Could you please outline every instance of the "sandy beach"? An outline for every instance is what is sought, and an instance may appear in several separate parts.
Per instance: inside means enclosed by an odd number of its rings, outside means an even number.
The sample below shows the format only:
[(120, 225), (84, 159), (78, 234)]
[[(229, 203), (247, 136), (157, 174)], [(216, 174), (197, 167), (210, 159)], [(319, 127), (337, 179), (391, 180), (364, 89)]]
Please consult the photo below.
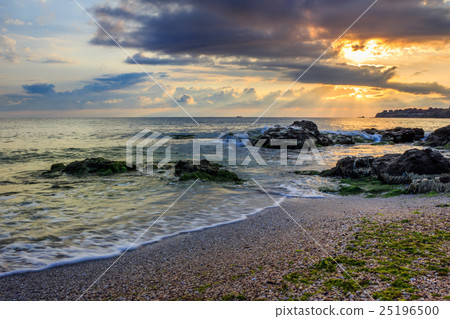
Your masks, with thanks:
[[(83, 293), (82, 300), (364, 300), (391, 298), (395, 299), (444, 300), (450, 295), (448, 268), (449, 253), (448, 249), (450, 217), (447, 196), (424, 197), (407, 195), (393, 198), (334, 197), (318, 199), (287, 199), (280, 205), (297, 221), (295, 222), (280, 208), (268, 208), (242, 221), (170, 237), (127, 253), (89, 289), (85, 291), (117, 258), (103, 259), (56, 267), (41, 271), (18, 274), (0, 278), (0, 300), (77, 300)], [(417, 249), (408, 246), (399, 260), (403, 264), (395, 265), (397, 255), (389, 255), (396, 250), (387, 249), (388, 241), (406, 239), (406, 243), (413, 243), (416, 237), (404, 238), (402, 234), (420, 236)], [(394, 233), (385, 233), (394, 228)], [(341, 265), (336, 267), (334, 261)]]

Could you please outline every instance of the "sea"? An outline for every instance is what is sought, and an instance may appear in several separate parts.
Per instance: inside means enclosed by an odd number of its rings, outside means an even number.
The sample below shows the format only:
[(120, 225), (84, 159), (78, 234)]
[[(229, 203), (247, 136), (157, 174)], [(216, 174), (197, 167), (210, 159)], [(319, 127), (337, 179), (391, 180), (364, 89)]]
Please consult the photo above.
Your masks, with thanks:
[[(238, 221), (267, 207), (273, 206), (287, 198), (321, 198), (335, 195), (319, 192), (320, 187), (332, 186), (333, 180), (320, 177), (294, 174), (299, 170), (318, 170), (333, 167), (338, 159), (347, 156), (380, 156), (387, 153), (401, 153), (416, 146), (412, 144), (376, 145), (381, 136), (362, 133), (365, 128), (387, 129), (400, 126), (423, 128), (427, 134), (436, 129), (450, 124), (448, 119), (337, 118), (307, 118), (316, 123), (321, 131), (358, 135), (371, 139), (375, 143), (318, 147), (318, 153), (324, 162), (319, 164), (314, 156), (307, 156), (298, 164), (299, 150), (289, 150), (286, 165), (280, 162), (280, 149), (261, 149), (259, 153), (265, 164), (258, 163), (245, 146), (242, 140), (276, 125), (285, 126), (306, 118), (261, 118), (256, 124), (252, 125), (256, 118), (234, 117), (205, 117), (196, 119), (199, 125), (189, 118), (111, 118), (59, 119), (0, 119), (0, 276), (26, 271), (33, 271), (58, 265), (114, 256), (129, 248), (133, 249), (169, 236)], [(55, 163), (66, 163), (87, 158), (100, 157), (115, 160), (126, 160), (126, 142), (145, 128), (150, 132), (173, 138), (154, 152), (154, 163), (166, 157), (166, 148), (170, 145), (170, 162), (192, 159), (194, 139), (206, 142), (199, 155), (212, 154), (221, 147), (225, 158), (219, 162), (223, 167), (236, 173), (245, 182), (237, 184), (198, 181), (192, 186), (193, 180), (178, 182), (172, 169), (155, 169), (153, 176), (141, 171), (107, 176), (60, 176), (52, 179), (41, 175)], [(230, 160), (229, 147), (231, 132), (236, 139), (236, 163)]]

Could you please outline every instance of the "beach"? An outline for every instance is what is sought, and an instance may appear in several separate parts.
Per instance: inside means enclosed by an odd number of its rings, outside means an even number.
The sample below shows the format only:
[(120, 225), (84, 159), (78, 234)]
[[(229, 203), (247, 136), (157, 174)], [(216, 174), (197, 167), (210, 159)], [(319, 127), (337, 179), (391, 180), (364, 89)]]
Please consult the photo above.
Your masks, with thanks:
[[(361, 196), (318, 198), (295, 198), (283, 200), (280, 207), (267, 208), (240, 221), (198, 231), (179, 234), (125, 253), (111, 268), (117, 257), (89, 261), (50, 268), (45, 270), (0, 277), (0, 300), (268, 300), (368, 300), (392, 297), (398, 300), (445, 300), (450, 294), (448, 271), (448, 233), (450, 221), (448, 196), (434, 196), (406, 195), (392, 198), (365, 198)], [(416, 248), (421, 252), (411, 252), (415, 257), (407, 264), (395, 265), (396, 257), (390, 255), (395, 249), (386, 249), (388, 241), (398, 235), (403, 236), (402, 232), (421, 236)], [(394, 233), (377, 243), (372, 241), (379, 235), (371, 233), (370, 240), (364, 240), (364, 232), (384, 232), (394, 228)], [(403, 264), (409, 260), (406, 255), (397, 260)], [(407, 242), (414, 243), (414, 238), (405, 238)], [(428, 242), (430, 247), (422, 246)], [(365, 249), (358, 248), (361, 243)]]

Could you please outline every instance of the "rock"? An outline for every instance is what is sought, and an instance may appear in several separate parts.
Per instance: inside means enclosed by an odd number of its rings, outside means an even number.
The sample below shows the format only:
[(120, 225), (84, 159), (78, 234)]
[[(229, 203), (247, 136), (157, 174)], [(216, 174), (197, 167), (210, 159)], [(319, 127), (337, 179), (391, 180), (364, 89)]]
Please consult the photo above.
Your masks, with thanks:
[[(450, 180), (450, 161), (443, 156), (437, 151), (430, 149), (420, 150), (416, 149), (412, 149), (400, 154), (389, 154), (376, 158), (371, 156), (361, 157), (346, 157), (339, 160), (334, 168), (322, 172), (321, 176), (333, 176), (347, 178), (352, 178), (375, 177), (388, 184), (413, 184), (412, 188), (416, 190), (433, 189), (437, 191), (443, 191), (448, 192), (448, 187)], [(425, 183), (419, 181), (427, 179), (427, 187)]]
[(450, 193), (450, 174), (445, 176), (428, 178), (417, 178), (412, 180), (407, 190), (412, 193), (426, 193), (433, 192), (446, 193)]
[(218, 168), (221, 166), (218, 164), (212, 163), (205, 159), (201, 160), (199, 165), (195, 165), (190, 161), (178, 161), (175, 167), (175, 176), (180, 176), (180, 181), (199, 178), (199, 179), (211, 181), (232, 182), (238, 183), (242, 181), (236, 174), (230, 171)]
[(364, 129), (363, 131), (367, 133), (368, 134), (372, 135), (379, 134), (384, 134), (385, 132), (386, 131), (375, 129), (376, 128), (372, 128), (368, 129)]
[(353, 137), (352, 135), (352, 139), (356, 142), (354, 143), (373, 143), (373, 140), (368, 138), (363, 137), (365, 136), (359, 135), (354, 135)]
[[(412, 149), (405, 152), (400, 156), (393, 155), (389, 158), (384, 156), (380, 158), (378, 162), (374, 161), (373, 165), (379, 177), (386, 183), (409, 183), (410, 179), (409, 175), (413, 174), (418, 175), (437, 175), (450, 173), (450, 162), (440, 152), (430, 149), (420, 150), (416, 149)], [(391, 177), (401, 177), (396, 179)]]
[(195, 138), (196, 135), (194, 134), (173, 134), (171, 135), (170, 135), (172, 139), (191, 139)]
[(270, 140), (277, 139), (293, 139), (297, 140), (297, 145), (290, 146), (288, 147), (295, 148), (302, 148), (306, 140), (312, 139), (316, 145), (321, 146), (327, 146), (331, 144), (331, 142), (328, 137), (323, 134), (318, 130), (317, 126), (314, 122), (308, 121), (302, 120), (304, 121), (296, 121), (291, 125), (287, 127), (281, 127), (277, 126), (269, 129), (263, 134), (252, 139), (252, 143), (255, 144), (258, 140), (263, 139), (267, 141), (263, 145), (263, 147), (274, 148), (279, 148), (279, 146), (274, 146), (270, 144)]
[(71, 163), (64, 167), (61, 171), (67, 174), (79, 176), (86, 175), (90, 175), (90, 174), (103, 176), (135, 170), (135, 168), (131, 168), (127, 167), (125, 162), (121, 161), (113, 161), (102, 158), (89, 158), (82, 161), (76, 161)]
[(64, 168), (65, 170), (66, 165), (62, 163), (55, 163), (57, 164), (53, 164), (50, 169), (51, 172), (59, 172), (63, 170)]
[(62, 175), (64, 168), (66, 167), (65, 164), (61, 163), (56, 163), (51, 166), (50, 170), (44, 172), (40, 175), (46, 178), (55, 178)]
[(371, 156), (361, 157), (357, 157), (349, 156), (351, 157), (346, 157), (339, 160), (334, 168), (322, 172), (321, 175), (326, 176), (331, 176), (347, 178), (356, 178), (367, 177), (372, 176), (376, 174), (372, 166), (372, 164), (375, 158)]
[(424, 130), (420, 128), (407, 128), (397, 127), (397, 128), (386, 130), (382, 136), (382, 141), (391, 141), (395, 143), (411, 143), (418, 140), (422, 139), (424, 136)]
[(349, 135), (338, 134), (332, 133), (328, 133), (324, 135), (330, 140), (331, 144), (348, 145), (355, 144), (356, 142), (354, 137)]
[(436, 147), (450, 147), (450, 125), (448, 125), (448, 126), (440, 128), (436, 130), (429, 135), (426, 140), (420, 143), (422, 145)]
[(439, 182), (443, 183), (445, 184), (450, 183), (450, 175), (446, 175), (448, 176), (443, 176), (439, 177)]
[(301, 121), (294, 121), (294, 123), (290, 125), (294, 127), (299, 127), (310, 131), (316, 133), (314, 134), (319, 135), (320, 133), (317, 126), (314, 122), (310, 121), (303, 120)]

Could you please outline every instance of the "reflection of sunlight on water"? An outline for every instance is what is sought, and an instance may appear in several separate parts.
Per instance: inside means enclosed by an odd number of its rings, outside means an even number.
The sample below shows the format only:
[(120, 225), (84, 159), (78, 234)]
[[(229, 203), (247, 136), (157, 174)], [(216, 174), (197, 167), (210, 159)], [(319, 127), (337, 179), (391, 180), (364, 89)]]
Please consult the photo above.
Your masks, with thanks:
[[(76, 258), (115, 254), (134, 240), (189, 186), (189, 182), (178, 183), (173, 181), (171, 171), (154, 177), (132, 173), (107, 177), (91, 177), (79, 178), (62, 176), (54, 179), (46, 179), (39, 177), (40, 172), (56, 162), (68, 162), (89, 157), (101, 157), (124, 160), (125, 154), (125, 141), (144, 127), (163, 133), (187, 133), (206, 138), (217, 139), (222, 133), (247, 131), (253, 119), (211, 119), (202, 119), (201, 127), (193, 126), (185, 119), (37, 120), (1, 120), (0, 131), (1, 156), (0, 165), (0, 215), (3, 222), (0, 226), (0, 272), (29, 268), (38, 268), (55, 262)], [(241, 219), (257, 210), (274, 204), (257, 186), (250, 182), (238, 185), (199, 182), (147, 232), (141, 241), (152, 241), (167, 235)], [(294, 166), (299, 151), (289, 151), (289, 166), (279, 166), (279, 151), (264, 149), (260, 153), (269, 165), (259, 166), (252, 162), (246, 167), (238, 166), (229, 168), (248, 181), (254, 178), (278, 200), (283, 197), (314, 197), (329, 196), (318, 191), (318, 187), (333, 185), (328, 179), (315, 176), (307, 176), (292, 174), (297, 170), (320, 170), (325, 168), (312, 163), (306, 163), (300, 167)], [(426, 121), (422, 119), (314, 119), (321, 130), (338, 131), (351, 131), (372, 127), (383, 129), (398, 126), (423, 127), (428, 131), (449, 124), (440, 120)], [(332, 167), (337, 160), (345, 156), (380, 156), (387, 153), (401, 153), (413, 147), (409, 144), (391, 145), (379, 145), (362, 144), (349, 146), (332, 146), (319, 149), (327, 168)], [(173, 161), (191, 158), (192, 140), (173, 140)], [(296, 119), (261, 119), (260, 127), (291, 124)], [(238, 164), (248, 155), (238, 148)]]

